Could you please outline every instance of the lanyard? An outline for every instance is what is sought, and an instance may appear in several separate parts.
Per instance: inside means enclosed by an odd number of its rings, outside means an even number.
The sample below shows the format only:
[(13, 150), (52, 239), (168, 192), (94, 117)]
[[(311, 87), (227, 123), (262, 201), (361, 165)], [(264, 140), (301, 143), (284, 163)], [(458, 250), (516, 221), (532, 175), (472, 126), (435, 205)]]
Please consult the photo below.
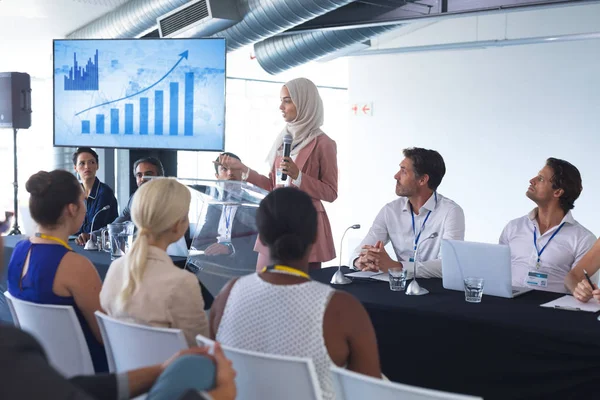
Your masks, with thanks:
[(56, 242), (56, 243), (60, 244), (66, 248), (71, 251), (73, 251), (73, 250), (66, 242), (59, 238), (41, 233), (40, 234), (39, 232), (35, 234), (36, 237)]
[(227, 206), (225, 206), (225, 214), (226, 232), (226, 236), (229, 237), (230, 237), (230, 229), (231, 215), (233, 211), (233, 207)]
[(563, 226), (564, 226), (565, 222), (563, 222), (550, 237), (548, 241), (546, 243), (541, 249), (542, 250), (538, 250), (537, 241), (537, 229), (535, 225), (534, 226), (534, 231), (533, 236), (534, 244), (536, 251), (537, 255), (536, 268), (538, 268), (539, 270), (540, 264), (540, 260), (541, 256), (545, 249), (553, 238), (556, 236)]
[[(422, 232), (428, 219), (430, 216), (432, 211), (430, 210), (426, 216), (423, 222), (419, 231), (418, 235), (416, 234), (415, 225), (415, 219), (412, 205), (409, 200), (410, 211), (411, 210), (412, 223), (412, 227), (414, 238), (415, 236), (414, 242), (414, 246), (413, 251), (416, 253), (419, 240)], [(437, 205), (437, 192), (434, 192), (435, 202), (436, 207)], [(414, 257), (413, 260), (411, 261), (414, 261)]]
[(262, 269), (261, 272), (272, 272), (290, 275), (301, 277), (308, 279), (310, 279), (309, 275), (306, 273), (290, 267), (281, 265), (273, 265), (271, 266), (267, 266)]

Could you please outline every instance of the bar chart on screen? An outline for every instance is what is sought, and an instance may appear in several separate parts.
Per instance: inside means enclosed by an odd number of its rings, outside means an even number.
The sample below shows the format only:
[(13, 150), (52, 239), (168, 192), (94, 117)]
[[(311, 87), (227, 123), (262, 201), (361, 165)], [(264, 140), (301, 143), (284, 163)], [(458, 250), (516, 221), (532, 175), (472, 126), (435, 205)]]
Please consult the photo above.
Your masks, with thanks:
[(138, 41), (128, 40), (75, 40), (55, 41), (55, 145), (131, 148), (162, 148), (204, 150), (221, 150), (224, 144), (225, 90), (225, 42), (205, 39), (186, 39), (161, 41), (151, 40)]

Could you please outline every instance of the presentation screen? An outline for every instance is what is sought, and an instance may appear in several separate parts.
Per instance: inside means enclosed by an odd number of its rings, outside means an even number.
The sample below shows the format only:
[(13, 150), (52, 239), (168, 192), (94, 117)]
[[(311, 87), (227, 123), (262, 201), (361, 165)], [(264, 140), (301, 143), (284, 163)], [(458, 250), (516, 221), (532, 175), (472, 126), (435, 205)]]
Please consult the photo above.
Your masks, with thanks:
[(54, 40), (54, 146), (81, 146), (119, 148), (141, 148), (222, 151), (224, 147), (225, 117), (225, 73), (226, 47), (224, 39), (195, 38), (191, 39), (109, 39), (87, 40)]

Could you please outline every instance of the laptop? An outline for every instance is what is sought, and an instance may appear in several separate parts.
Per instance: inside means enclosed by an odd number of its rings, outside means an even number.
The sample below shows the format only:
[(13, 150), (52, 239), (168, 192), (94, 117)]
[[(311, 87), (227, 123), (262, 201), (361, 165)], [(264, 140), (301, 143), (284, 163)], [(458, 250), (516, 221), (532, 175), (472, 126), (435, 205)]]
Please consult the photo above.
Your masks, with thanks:
[(443, 239), (441, 245), (442, 265), (443, 287), (446, 289), (464, 291), (463, 277), (476, 276), (484, 279), (483, 294), (507, 298), (513, 298), (532, 290), (528, 288), (512, 286), (511, 256), (509, 246), (503, 245)]

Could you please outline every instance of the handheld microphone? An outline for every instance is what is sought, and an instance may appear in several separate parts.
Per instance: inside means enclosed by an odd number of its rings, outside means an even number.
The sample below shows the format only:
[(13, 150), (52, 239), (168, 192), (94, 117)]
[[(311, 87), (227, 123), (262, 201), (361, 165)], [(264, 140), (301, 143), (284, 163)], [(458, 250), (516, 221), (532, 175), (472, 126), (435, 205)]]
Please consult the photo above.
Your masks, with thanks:
[(429, 236), (418, 244), (413, 257), (414, 261), (413, 266), (413, 281), (409, 285), (406, 291), (406, 295), (423, 295), (429, 293), (427, 289), (420, 287), (416, 279), (416, 270), (418, 250), (422, 244), (426, 241), (430, 239), (436, 238), (438, 236), (438, 232), (434, 232)]
[(338, 267), (338, 271), (334, 274), (330, 282), (332, 284), (346, 284), (351, 283), (350, 279), (343, 275), (341, 268), (343, 252), (342, 253), (343, 248), (343, 244), (344, 238), (348, 230), (353, 229), (360, 229), (360, 224), (355, 224), (350, 226), (344, 231), (340, 244), (340, 259)]
[[(283, 156), (285, 157), (289, 157), (291, 152), (291, 147), (293, 140), (293, 138), (291, 134), (286, 134), (283, 139)], [(288, 180), (287, 179), (287, 174), (283, 173), (281, 179), (284, 181)]]

